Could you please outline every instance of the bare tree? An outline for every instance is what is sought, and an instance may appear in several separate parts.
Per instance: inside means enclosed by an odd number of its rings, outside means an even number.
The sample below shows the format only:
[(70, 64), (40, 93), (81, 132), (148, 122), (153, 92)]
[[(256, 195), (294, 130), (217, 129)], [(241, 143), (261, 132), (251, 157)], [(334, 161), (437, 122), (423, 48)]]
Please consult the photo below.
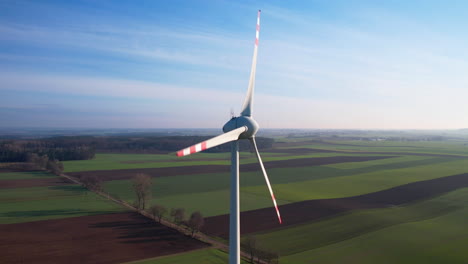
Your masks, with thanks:
[(271, 263), (274, 264), (279, 264), (279, 254), (275, 252), (271, 252), (271, 256), (272, 258)]
[(80, 179), (84, 186), (90, 190), (101, 191), (103, 190), (102, 184), (102, 180), (96, 176), (92, 175), (88, 175), (81, 177), (81, 179)]
[(152, 215), (153, 215), (154, 219), (158, 218), (158, 220), (160, 223), (162, 218), (167, 212), (167, 208), (161, 205), (153, 205), (149, 210)]
[(151, 184), (152, 186), (151, 178), (150, 176), (145, 174), (139, 173), (134, 176), (133, 181), (133, 186), (136, 196), (137, 199), (136, 204), (138, 209), (140, 209), (144, 210), (146, 206), (146, 202), (151, 198)]
[(199, 231), (204, 224), (204, 219), (202, 215), (199, 211), (197, 211), (192, 213), (188, 222), (188, 227), (191, 229), (192, 233), (192, 237), (193, 237), (195, 233)]
[(279, 258), (278, 254), (269, 250), (263, 250), (262, 252), (262, 256), (264, 261), (269, 264), (273, 264), (279, 263)]
[(39, 163), (37, 163), (40, 168), (46, 168), (47, 164), (47, 163), (49, 159), (47, 155), (43, 155), (39, 157), (38, 162)]
[(63, 166), (61, 162), (57, 160), (48, 160), (46, 164), (46, 169), (50, 171), (52, 173), (56, 175), (60, 175), (61, 174), (63, 170)]
[(40, 169), (48, 168), (47, 167), (49, 159), (47, 155), (44, 155), (40, 156), (36, 153), (28, 153), (26, 156), (26, 162), (33, 164), (39, 168)]
[(61, 174), (64, 170), (64, 166), (63, 163), (57, 160), (57, 166), (59, 169)]
[(175, 220), (176, 208), (171, 208), (170, 212), (170, 216), (171, 216), (173, 222), (175, 222)]
[(37, 153), (27, 153), (26, 158), (26, 162), (31, 163), (37, 165), (39, 162), (40, 157), (39, 156)]
[(185, 216), (185, 210), (182, 208), (177, 208), (176, 210), (175, 208), (174, 215), (174, 222), (179, 225), (184, 222)]
[(254, 263), (254, 259), (256, 254), (257, 240), (255, 236), (248, 236), (246, 239), (244, 244), (245, 246), (246, 251), (250, 254), (250, 262), (253, 263)]
[(263, 260), (263, 262), (270, 264), (278, 264), (279, 262), (279, 256), (277, 253), (270, 250), (256, 248), (257, 259), (258, 263), (261, 263), (261, 260)]

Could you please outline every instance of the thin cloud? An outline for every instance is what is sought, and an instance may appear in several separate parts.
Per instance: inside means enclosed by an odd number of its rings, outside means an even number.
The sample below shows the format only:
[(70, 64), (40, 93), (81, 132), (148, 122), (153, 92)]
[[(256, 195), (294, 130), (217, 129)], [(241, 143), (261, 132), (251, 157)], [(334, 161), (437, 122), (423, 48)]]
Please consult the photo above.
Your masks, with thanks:
[[(264, 8), (257, 74), (256, 113), (259, 120), (271, 127), (334, 128), (422, 128), (463, 127), (466, 121), (462, 114), (468, 111), (464, 98), (468, 97), (468, 78), (465, 73), (468, 66), (468, 56), (464, 51), (468, 40), (465, 36), (435, 30), (432, 24), (389, 10), (349, 6), (339, 11), (332, 10), (340, 19), (319, 15), (320, 11), (292, 9), (288, 6), (267, 4)], [(42, 91), (65, 96), (88, 95), (130, 101), (135, 107), (126, 106), (132, 114), (143, 116), (149, 105), (138, 106), (137, 99), (155, 100), (154, 109), (166, 110), (173, 118), (150, 117), (146, 120), (175, 127), (216, 126), (225, 121), (230, 107), (239, 108), (246, 88), (250, 66), (253, 34), (242, 32), (252, 25), (243, 20), (224, 26), (210, 21), (186, 23), (178, 16), (164, 25), (144, 18), (130, 19), (124, 15), (117, 16), (107, 9), (96, 13), (78, 12), (78, 20), (66, 18), (73, 12), (37, 4), (40, 10), (53, 10), (66, 15), (56, 19), (65, 23), (37, 24), (14, 21), (0, 24), (0, 39), (3, 43), (40, 49), (46, 47), (56, 52), (37, 54), (26, 50), (12, 54), (2, 51), (0, 57), (4, 60), (0, 65), (4, 72), (0, 76), (0, 91)], [(246, 11), (252, 8), (245, 4), (229, 3), (230, 8)], [(193, 121), (193, 116), (204, 116), (201, 122)], [(106, 105), (103, 110), (116, 111), (113, 107)], [(43, 62), (50, 67), (42, 67)]]

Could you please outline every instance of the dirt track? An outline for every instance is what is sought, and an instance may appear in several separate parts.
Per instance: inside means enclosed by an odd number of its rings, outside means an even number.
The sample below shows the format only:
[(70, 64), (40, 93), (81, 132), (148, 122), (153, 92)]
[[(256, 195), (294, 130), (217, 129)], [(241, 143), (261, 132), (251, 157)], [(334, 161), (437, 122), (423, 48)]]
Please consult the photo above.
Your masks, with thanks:
[(142, 216), (135, 213), (119, 213), (117, 214), (110, 214), (31, 222), (16, 224), (0, 225), (0, 263), (118, 263), (176, 253), (206, 247), (208, 245), (179, 233), (171, 229), (153, 222)]
[[(412, 183), (373, 193), (346, 198), (314, 200), (305, 201), (283, 205), (279, 208), (281, 212), (283, 221), (282, 225), (278, 225), (276, 214), (274, 208), (267, 208), (244, 212), (241, 213), (241, 233), (243, 234), (263, 231), (293, 225), (304, 223), (332, 216), (337, 214), (359, 209), (382, 208), (399, 205), (433, 197), (447, 192), (461, 188), (468, 187), (468, 173)], [(206, 218), (204, 232), (211, 235), (228, 238), (229, 215), (222, 215), (213, 217)]]
[[(105, 181), (116, 180), (129, 179), (137, 173), (144, 173), (154, 177), (160, 177), (197, 174), (206, 173), (229, 173), (230, 167), (227, 165), (200, 165), (196, 166), (186, 166), (176, 167), (156, 168), (136, 169), (114, 170), (89, 171), (81, 172), (67, 173), (67, 174), (78, 178), (86, 175), (93, 175), (98, 177)], [(315, 166), (348, 162), (362, 162), (366, 161), (390, 158), (397, 157), (395, 156), (337, 156), (335, 157), (305, 158), (297, 159), (274, 161), (264, 162), (266, 169), (281, 168), (296, 167)], [(249, 171), (255, 171), (260, 170), (259, 164), (255, 163), (250, 164), (245, 164), (240, 166), (240, 170), (244, 172)]]

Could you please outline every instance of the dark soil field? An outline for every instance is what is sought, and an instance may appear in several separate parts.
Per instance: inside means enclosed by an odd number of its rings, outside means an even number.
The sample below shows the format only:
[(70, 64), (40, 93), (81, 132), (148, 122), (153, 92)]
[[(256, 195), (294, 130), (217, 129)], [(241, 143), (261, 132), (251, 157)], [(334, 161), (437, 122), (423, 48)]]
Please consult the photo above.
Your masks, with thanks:
[[(200, 165), (196, 166), (187, 166), (177, 167), (155, 168), (135, 169), (113, 170), (103, 170), (67, 173), (78, 178), (87, 175), (94, 175), (105, 181), (128, 179), (132, 177), (137, 173), (144, 173), (154, 177), (161, 177), (183, 175), (188, 175), (206, 173), (220, 173), (225, 172), (229, 174), (230, 166), (224, 165)], [(360, 162), (397, 157), (395, 156), (337, 156), (333, 157), (306, 158), (296, 159), (264, 162), (266, 169), (281, 168), (301, 167), (310, 166), (316, 166), (348, 162)], [(259, 164), (256, 163), (240, 165), (240, 170), (244, 172), (247, 171), (255, 171), (260, 170)]]
[(33, 179), (29, 179), (7, 180), (1, 180), (0, 183), (0, 189), (15, 188), (39, 187), (48, 186), (59, 186), (68, 184), (72, 184), (70, 182), (64, 178), (62, 178), (56, 177), (58, 178), (53, 178)]
[[(241, 212), (241, 233), (244, 234), (257, 232), (314, 221), (353, 210), (377, 208), (382, 208), (401, 205), (429, 198), (461, 188), (468, 187), (468, 173), (407, 184), (381, 191), (358, 196), (344, 198), (332, 199), (313, 200), (305, 201), (283, 205), (279, 207), (283, 221), (283, 225), (278, 223), (274, 208), (265, 208), (251, 211)], [(227, 238), (229, 227), (229, 215), (223, 215), (206, 218), (203, 232), (212, 235)]]
[(53, 220), (40, 221), (17, 224), (0, 225), (0, 263), (119, 263), (177, 253), (207, 247), (208, 245), (181, 234), (171, 229), (156, 223), (136, 213), (118, 213), (116, 214), (109, 214)]

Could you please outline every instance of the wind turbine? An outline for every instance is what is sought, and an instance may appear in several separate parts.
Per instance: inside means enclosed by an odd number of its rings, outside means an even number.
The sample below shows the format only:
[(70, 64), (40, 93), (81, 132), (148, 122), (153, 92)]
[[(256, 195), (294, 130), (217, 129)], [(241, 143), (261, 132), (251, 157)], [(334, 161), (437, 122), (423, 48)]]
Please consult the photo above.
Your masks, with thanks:
[(250, 141), (254, 149), (272, 199), (280, 225), (282, 221), (279, 210), (266, 172), (255, 141), (255, 136), (259, 128), (257, 123), (252, 116), (254, 88), (255, 84), (256, 67), (259, 37), (260, 23), (260, 16), (261, 10), (259, 10), (257, 18), (256, 35), (252, 65), (247, 94), (242, 107), (241, 115), (237, 117), (233, 116), (223, 127), (223, 134), (186, 148), (177, 152), (177, 156), (184, 156), (199, 152), (231, 141), (231, 163), (230, 208), (229, 251), (229, 264), (240, 264), (240, 224), (239, 189), (239, 146), (238, 141), (242, 139), (246, 139)]

